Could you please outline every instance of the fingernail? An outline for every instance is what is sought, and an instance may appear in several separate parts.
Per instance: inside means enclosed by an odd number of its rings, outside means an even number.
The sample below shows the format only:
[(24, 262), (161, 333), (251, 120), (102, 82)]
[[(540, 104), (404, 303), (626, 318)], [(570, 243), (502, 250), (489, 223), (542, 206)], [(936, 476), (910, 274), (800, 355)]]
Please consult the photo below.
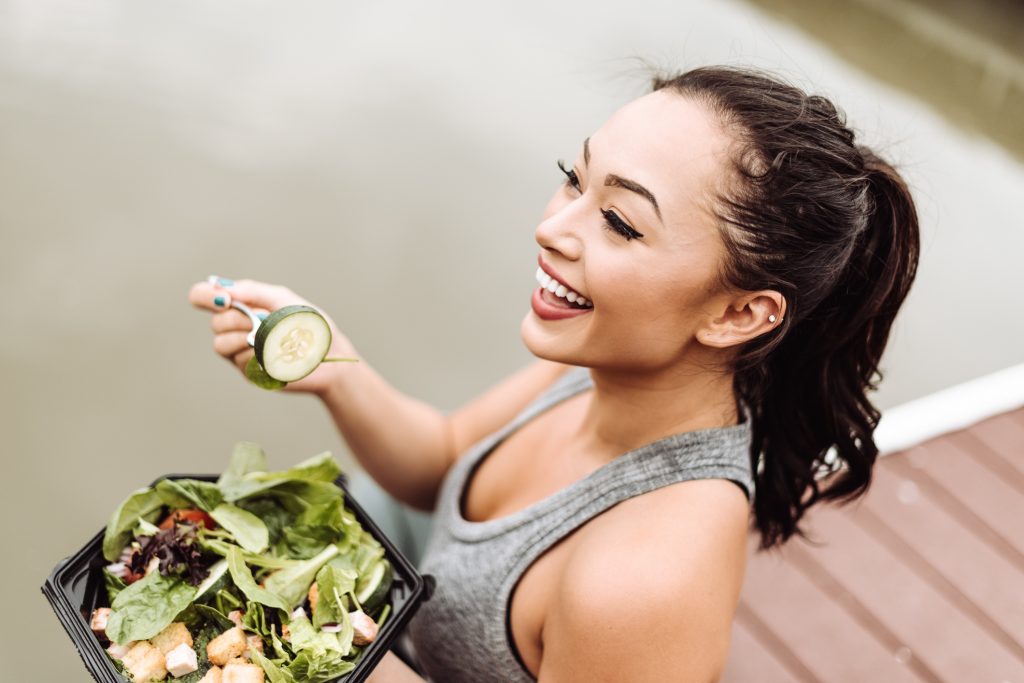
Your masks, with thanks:
[(269, 315), (269, 313), (265, 312), (259, 312), (258, 311), (257, 316), (261, 321), (266, 319)]
[(226, 297), (222, 296), (216, 296), (214, 299), (214, 305), (218, 307), (224, 307), (226, 304)]
[(230, 287), (234, 285), (234, 280), (230, 279), (231, 278), (217, 277), (217, 283), (221, 286), (226, 287)]

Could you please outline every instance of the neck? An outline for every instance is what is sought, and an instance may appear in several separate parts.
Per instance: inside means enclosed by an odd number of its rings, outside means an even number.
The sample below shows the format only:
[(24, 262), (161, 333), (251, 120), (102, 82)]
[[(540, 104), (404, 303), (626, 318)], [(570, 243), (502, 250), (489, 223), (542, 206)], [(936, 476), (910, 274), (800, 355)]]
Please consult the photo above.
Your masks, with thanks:
[(739, 419), (730, 373), (710, 373), (705, 369), (681, 370), (676, 366), (669, 371), (647, 374), (603, 369), (590, 369), (594, 387), (578, 435), (597, 452), (617, 454), (677, 433), (735, 425)]

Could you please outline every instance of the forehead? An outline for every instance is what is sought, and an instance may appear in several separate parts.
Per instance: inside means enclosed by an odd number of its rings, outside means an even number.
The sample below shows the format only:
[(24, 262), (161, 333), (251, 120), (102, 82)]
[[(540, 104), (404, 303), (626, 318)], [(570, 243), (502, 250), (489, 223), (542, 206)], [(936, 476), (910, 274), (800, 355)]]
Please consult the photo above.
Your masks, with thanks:
[(590, 138), (591, 170), (600, 173), (615, 173), (640, 183), (652, 191), (662, 207), (666, 222), (684, 218), (687, 214), (704, 207), (711, 191), (715, 190), (725, 177), (728, 147), (731, 141), (713, 113), (706, 105), (673, 92), (661, 90), (643, 96), (627, 104), (615, 112)]

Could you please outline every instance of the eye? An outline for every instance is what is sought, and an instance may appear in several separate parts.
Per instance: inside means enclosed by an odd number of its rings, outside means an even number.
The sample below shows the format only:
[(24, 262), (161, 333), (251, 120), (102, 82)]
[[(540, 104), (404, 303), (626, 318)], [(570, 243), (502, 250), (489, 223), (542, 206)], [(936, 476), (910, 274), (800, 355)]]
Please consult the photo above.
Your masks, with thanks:
[(635, 230), (622, 220), (617, 214), (612, 211), (602, 209), (601, 212), (606, 221), (606, 228), (615, 232), (623, 236), (627, 241), (638, 238), (642, 238), (643, 234)]
[(558, 166), (567, 177), (565, 184), (572, 187), (578, 191), (582, 192), (580, 185), (578, 176), (574, 169), (566, 169), (564, 161), (560, 159), (556, 162)]
[[(627, 241), (638, 238), (642, 238), (643, 234), (633, 229), (615, 213), (613, 211), (602, 209), (601, 212), (605, 219), (605, 227), (610, 230), (624, 237)], [(557, 165), (567, 177), (565, 185), (573, 188), (582, 194), (579, 178), (574, 169), (566, 168), (564, 160), (558, 160)]]

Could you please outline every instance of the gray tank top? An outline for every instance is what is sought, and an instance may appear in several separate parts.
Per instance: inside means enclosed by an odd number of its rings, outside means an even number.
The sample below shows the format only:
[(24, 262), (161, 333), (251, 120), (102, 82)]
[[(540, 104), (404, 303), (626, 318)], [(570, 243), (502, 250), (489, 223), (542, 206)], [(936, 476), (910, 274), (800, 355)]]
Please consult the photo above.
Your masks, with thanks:
[(418, 661), (433, 683), (532, 683), (535, 679), (522, 663), (512, 644), (508, 605), (512, 591), (524, 571), (551, 546), (596, 515), (629, 498), (684, 480), (722, 478), (737, 482), (752, 501), (754, 488), (751, 472), (749, 420), (735, 426), (676, 434), (627, 452), (551, 496), (507, 516), (482, 522), (470, 522), (462, 516), (461, 506), (466, 483), (481, 462), (509, 434), (550, 407), (592, 387), (588, 368), (575, 368), (567, 372), (507, 425), (474, 446), (449, 469), (439, 494), (432, 535), (419, 568), (436, 579), (434, 595), (421, 606), (407, 629)]

